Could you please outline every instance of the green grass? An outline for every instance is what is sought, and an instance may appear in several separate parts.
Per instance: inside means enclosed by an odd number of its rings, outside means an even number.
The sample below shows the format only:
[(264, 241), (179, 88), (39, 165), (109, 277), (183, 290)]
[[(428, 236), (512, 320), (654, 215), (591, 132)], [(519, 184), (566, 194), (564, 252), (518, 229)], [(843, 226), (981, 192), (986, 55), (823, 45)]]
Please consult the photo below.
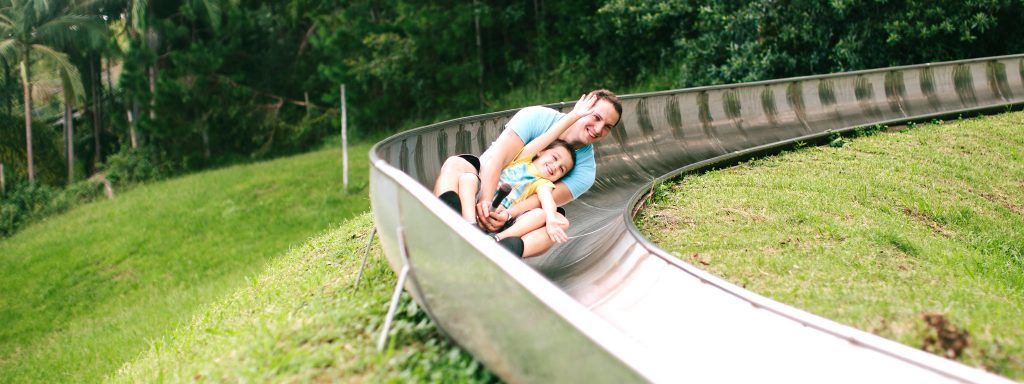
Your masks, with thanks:
[(45, 219), (0, 242), (0, 369), (0, 378), (6, 382), (98, 381), (151, 347), (151, 341), (159, 339), (189, 320), (197, 310), (246, 284), (246, 279), (262, 271), (269, 261), (313, 235), (368, 209), (366, 143), (350, 150), (351, 173), (349, 193), (342, 192), (340, 149), (323, 150), (290, 158), (205, 172), (132, 189), (113, 200), (83, 205), (63, 214)]
[(123, 366), (111, 382), (187, 381), (268, 382), (491, 382), (495, 378), (467, 353), (445, 341), (431, 322), (408, 298), (404, 300), (392, 329), (389, 347), (381, 354), (375, 348), (395, 278), (375, 242), (359, 290), (353, 288), (372, 225), (371, 214), (363, 214), (275, 260), (258, 276), (232, 294), (197, 313), (186, 326), (154, 342), (146, 353)]
[[(1014, 113), (936, 124), (918, 125), (911, 129), (851, 139), (837, 145), (806, 148), (702, 174), (687, 176), (659, 189), (659, 197), (636, 220), (642, 232), (660, 246), (687, 261), (746, 288), (785, 303), (915, 347), (957, 357), (959, 361), (1019, 380), (1024, 378), (1024, 127), (1024, 113)], [(953, 336), (941, 336), (923, 320), (938, 315), (947, 321)], [(930, 338), (968, 341), (965, 349), (926, 340)]]

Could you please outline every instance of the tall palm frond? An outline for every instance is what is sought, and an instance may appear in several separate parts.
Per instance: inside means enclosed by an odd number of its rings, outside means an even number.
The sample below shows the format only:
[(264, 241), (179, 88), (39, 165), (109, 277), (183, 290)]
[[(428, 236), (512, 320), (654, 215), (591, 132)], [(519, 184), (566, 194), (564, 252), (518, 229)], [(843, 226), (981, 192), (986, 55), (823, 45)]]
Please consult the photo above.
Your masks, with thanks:
[(136, 30), (142, 30), (145, 25), (145, 18), (146, 12), (148, 8), (148, 0), (132, 0), (131, 5), (130, 11), (132, 20), (132, 27)]
[(0, 42), (0, 56), (9, 62), (18, 62), (18, 54), (16, 41), (12, 39), (6, 39), (1, 41)]
[(59, 52), (48, 46), (37, 44), (32, 45), (32, 46), (32, 51), (40, 55), (43, 59), (55, 64), (58, 68), (61, 76), (66, 76), (67, 80), (70, 84), (72, 93), (76, 95), (84, 95), (83, 86), (79, 70), (71, 63), (66, 54)]

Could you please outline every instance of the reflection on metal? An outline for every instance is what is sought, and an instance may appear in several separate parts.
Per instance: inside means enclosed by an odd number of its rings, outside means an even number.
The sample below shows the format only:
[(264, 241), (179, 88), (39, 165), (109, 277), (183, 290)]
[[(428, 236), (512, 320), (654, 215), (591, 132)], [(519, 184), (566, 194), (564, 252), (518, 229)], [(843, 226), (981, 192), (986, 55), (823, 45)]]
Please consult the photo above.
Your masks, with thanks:
[(1005, 64), (998, 62), (988, 62), (986, 74), (988, 79), (989, 87), (994, 94), (995, 97), (1005, 100), (1013, 100), (1013, 93), (1006, 80)]
[(977, 99), (975, 95), (975, 86), (970, 66), (964, 64), (960, 65), (957, 65), (953, 71), (954, 83), (956, 91), (963, 105), (972, 106), (977, 105)]
[(922, 67), (919, 72), (920, 91), (925, 95), (932, 110), (941, 110), (942, 106), (936, 94), (935, 88), (933, 71), (928, 67)]
[(778, 124), (777, 117), (778, 111), (775, 102), (774, 91), (769, 87), (765, 87), (761, 92), (761, 104), (763, 112), (769, 120), (770, 124)]
[(681, 142), (685, 142), (686, 138), (683, 129), (683, 121), (677, 98), (673, 95), (666, 100), (664, 113), (669, 127), (672, 131), (674, 140)]
[(836, 104), (836, 97), (834, 93), (834, 85), (832, 81), (827, 79), (823, 79), (818, 82), (818, 93), (820, 101), (823, 106), (830, 106)]
[[(875, 96), (873, 85), (866, 75), (862, 75), (857, 77), (855, 88), (855, 93), (862, 112), (865, 112), (871, 119), (881, 119), (882, 114), (879, 110)], [(903, 117), (900, 113), (899, 117)]]
[[(447, 333), (507, 382), (770, 381), (1001, 382), (1005, 379), (851, 328), (768, 299), (715, 277), (659, 249), (641, 236), (631, 222), (630, 212), (653, 182), (776, 147), (873, 124), (889, 124), (985, 110), (998, 110), (1024, 102), (1024, 56), (1018, 55), (622, 96), (624, 113), (612, 136), (595, 147), (599, 176), (589, 192), (568, 206), (571, 240), (539, 257), (519, 261), (459, 218), (428, 191), (445, 156), (462, 152), (481, 153), (498, 134), (515, 110), (447, 121), (401, 133), (377, 144), (371, 152), (371, 198), (382, 249), (396, 272), (408, 265), (399, 250), (397, 227), (405, 227), (405, 246), (414, 262), (410, 294)], [(567, 111), (570, 102), (550, 106)]]
[(891, 112), (906, 116), (910, 114), (904, 106), (902, 100), (906, 95), (906, 90), (902, 71), (891, 71), (885, 74), (885, 91), (889, 106)]

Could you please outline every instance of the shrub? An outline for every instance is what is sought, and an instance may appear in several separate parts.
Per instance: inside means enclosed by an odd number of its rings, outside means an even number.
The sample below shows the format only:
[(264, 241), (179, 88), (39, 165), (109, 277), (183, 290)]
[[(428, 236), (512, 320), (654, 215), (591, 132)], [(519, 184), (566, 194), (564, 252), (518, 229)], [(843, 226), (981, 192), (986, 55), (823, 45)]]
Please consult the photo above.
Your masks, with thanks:
[(5, 193), (0, 201), (0, 236), (6, 237), (11, 235), (19, 228), (30, 221), (33, 217), (42, 215), (48, 208), (56, 192), (53, 188), (42, 184), (30, 184), (26, 182), (15, 185)]
[(75, 183), (62, 190), (42, 184), (31, 184), (24, 182), (15, 185), (0, 197), (0, 237), (9, 237), (25, 226), (44, 217), (61, 213), (78, 205), (95, 200), (103, 195), (103, 184), (89, 180)]
[(121, 184), (130, 184), (161, 179), (171, 173), (171, 167), (164, 162), (160, 153), (150, 149), (124, 149), (108, 157), (105, 163), (100, 167), (112, 183)]

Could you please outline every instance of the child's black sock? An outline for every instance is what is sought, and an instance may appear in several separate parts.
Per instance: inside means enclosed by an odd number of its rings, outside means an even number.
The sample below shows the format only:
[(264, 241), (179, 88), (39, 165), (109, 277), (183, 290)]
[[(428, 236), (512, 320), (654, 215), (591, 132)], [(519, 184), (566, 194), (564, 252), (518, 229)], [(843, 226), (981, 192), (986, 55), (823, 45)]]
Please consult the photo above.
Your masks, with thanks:
[(523, 240), (519, 237), (512, 236), (498, 241), (498, 243), (507, 249), (512, 253), (520, 258), (524, 257), (523, 256), (524, 250), (524, 244)]
[(461, 213), (461, 202), (459, 197), (457, 193), (453, 191), (448, 191), (443, 193), (439, 197), (439, 199), (454, 210)]

